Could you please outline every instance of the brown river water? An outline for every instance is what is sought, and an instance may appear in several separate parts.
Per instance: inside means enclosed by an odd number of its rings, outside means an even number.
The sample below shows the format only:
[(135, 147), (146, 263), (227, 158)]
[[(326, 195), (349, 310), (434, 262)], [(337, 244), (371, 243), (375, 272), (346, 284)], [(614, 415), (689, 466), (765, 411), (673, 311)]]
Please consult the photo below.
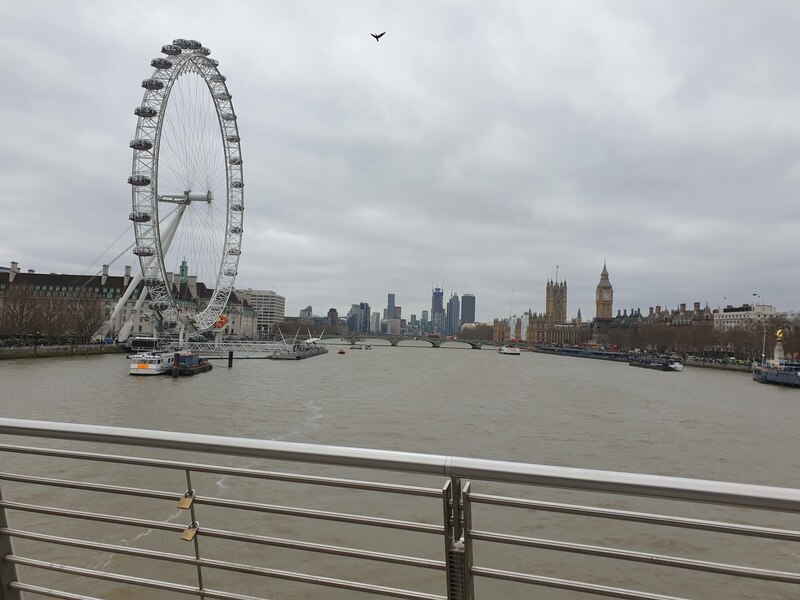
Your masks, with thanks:
[[(82, 423), (461, 456), (800, 488), (800, 390), (757, 384), (748, 374), (687, 367), (679, 374), (630, 368), (626, 364), (529, 353), (517, 357), (456, 347), (433, 349), (425, 347), (383, 347), (330, 354), (302, 361), (237, 360), (231, 370), (220, 360), (210, 373), (188, 378), (130, 378), (125, 355), (0, 361), (0, 416)], [(800, 548), (788, 544), (562, 515), (485, 507), (475, 514), (475, 528), (796, 572)], [(800, 598), (800, 587), (542, 550), (503, 548), (485, 542), (475, 546), (476, 564), (687, 598)], [(428, 499), (409, 501), (374, 493), (366, 500), (346, 490), (285, 486), (210, 475), (193, 479), (198, 494), (438, 523), (442, 507)], [(442, 538), (306, 520), (217, 509), (202, 513), (208, 526), (442, 559)], [(203, 539), (203, 545), (220, 559), (445, 594), (439, 573), (257, 546), (234, 549), (230, 543)], [(0, 452), (1, 471), (42, 474), (169, 491), (186, 489), (182, 472), (148, 472), (96, 463), (68, 464)], [(2, 483), (4, 498), (180, 523), (187, 519), (171, 503), (95, 494), (89, 507), (86, 494)], [(71, 521), (11, 510), (9, 523), (72, 537), (95, 535), (106, 542), (186, 554), (191, 549), (166, 532)], [(16, 551), (31, 550), (38, 558), (146, 577), (165, 577), (191, 586), (197, 582), (194, 568), (20, 541)], [(606, 496), (594, 500), (595, 505), (723, 520), (733, 517), (757, 525), (800, 529), (800, 518), (788, 515)], [(206, 586), (264, 598), (378, 598), (367, 594), (214, 572), (207, 575)], [(24, 567), (21, 578), (100, 598), (178, 598), (187, 596), (105, 582), (72, 579)], [(587, 594), (479, 580), (475, 598), (594, 598)], [(526, 489), (502, 490), (487, 484), (475, 490), (560, 501), (588, 501), (581, 493)], [(254, 460), (148, 453), (155, 456), (256, 468), (287, 468)], [(343, 475), (441, 487), (441, 479), (358, 472)], [(299, 465), (296, 470), (331, 475), (336, 470)], [(23, 439), (0, 436), (0, 442), (19, 444)], [(123, 454), (124, 447), (100, 450)], [(67, 447), (91, 449), (74, 442)]]

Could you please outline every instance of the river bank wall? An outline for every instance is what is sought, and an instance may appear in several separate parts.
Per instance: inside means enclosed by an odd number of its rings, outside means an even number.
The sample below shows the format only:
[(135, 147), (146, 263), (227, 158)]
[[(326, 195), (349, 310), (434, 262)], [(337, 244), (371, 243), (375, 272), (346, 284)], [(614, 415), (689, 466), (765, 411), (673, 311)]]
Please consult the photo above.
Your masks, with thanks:
[(85, 345), (34, 346), (25, 346), (0, 349), (0, 360), (16, 359), (23, 358), (42, 358), (107, 354), (123, 353), (127, 351), (123, 346), (110, 344), (87, 344)]

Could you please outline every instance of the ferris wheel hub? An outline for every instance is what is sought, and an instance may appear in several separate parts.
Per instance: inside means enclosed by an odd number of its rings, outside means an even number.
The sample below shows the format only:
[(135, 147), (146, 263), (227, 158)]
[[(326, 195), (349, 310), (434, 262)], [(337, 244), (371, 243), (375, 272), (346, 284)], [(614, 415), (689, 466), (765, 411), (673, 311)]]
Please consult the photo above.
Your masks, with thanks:
[(210, 190), (204, 193), (196, 193), (186, 189), (182, 194), (175, 194), (159, 195), (158, 197), (159, 201), (172, 203), (189, 205), (193, 202), (204, 202), (211, 204), (214, 196)]

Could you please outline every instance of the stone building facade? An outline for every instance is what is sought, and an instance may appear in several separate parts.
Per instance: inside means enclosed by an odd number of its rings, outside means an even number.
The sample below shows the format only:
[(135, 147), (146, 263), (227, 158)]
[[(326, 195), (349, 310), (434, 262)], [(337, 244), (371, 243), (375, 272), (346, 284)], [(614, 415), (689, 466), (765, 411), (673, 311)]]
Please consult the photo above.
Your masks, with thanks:
[[(75, 313), (78, 308), (100, 312), (102, 319), (107, 319), (131, 282), (131, 268), (127, 265), (122, 276), (110, 275), (108, 266), (104, 265), (100, 275), (79, 275), (48, 273), (38, 273), (33, 270), (21, 271), (17, 263), (13, 261), (9, 270), (0, 270), (0, 320), (0, 328), (6, 335), (39, 334), (46, 337), (88, 337), (94, 333), (78, 332), (73, 322), (65, 316), (70, 312)], [(167, 282), (180, 308), (197, 312), (207, 306), (214, 292), (194, 277), (182, 272), (179, 276), (167, 272)], [(108, 329), (107, 337), (116, 338), (126, 320), (132, 319), (131, 336), (151, 336), (153, 329), (147, 310), (137, 311), (133, 310), (145, 286), (140, 282)], [(232, 292), (224, 313), (228, 319), (222, 334), (247, 338), (255, 334), (255, 320), (253, 310), (246, 301)], [(27, 306), (31, 322), (19, 323), (19, 318), (12, 315), (11, 305)], [(63, 316), (47, 320), (46, 314)]]

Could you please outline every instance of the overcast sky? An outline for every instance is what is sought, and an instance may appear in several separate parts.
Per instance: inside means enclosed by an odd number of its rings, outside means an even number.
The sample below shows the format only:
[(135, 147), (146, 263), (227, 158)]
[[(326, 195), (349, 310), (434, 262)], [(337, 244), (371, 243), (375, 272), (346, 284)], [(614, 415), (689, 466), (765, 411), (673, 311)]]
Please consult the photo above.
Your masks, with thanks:
[[(476, 295), (478, 320), (544, 310), (546, 281), (557, 276), (569, 282), (568, 314), (594, 318), (594, 293), (605, 260), (615, 292), (614, 310), (698, 302), (712, 306), (753, 301), (753, 293), (780, 310), (799, 310), (800, 156), (800, 3), (796, 1), (505, 1), (243, 2), (169, 1), (90, 2), (0, 1), (0, 115), (5, 128), (0, 140), (0, 263), (43, 272), (82, 273), (107, 251), (111, 258), (133, 240), (129, 230), (131, 150), (141, 86), (162, 46), (178, 37), (198, 39), (212, 51), (232, 93), (242, 139), (245, 187), (244, 235), (237, 287), (273, 289), (285, 297), (287, 316), (310, 304), (317, 315), (365, 301), (379, 311), (392, 291), (405, 316), (430, 308), (431, 286)], [(117, 275), (137, 258), (128, 253), (110, 268)], [(387, 31), (379, 44), (368, 34)]]

